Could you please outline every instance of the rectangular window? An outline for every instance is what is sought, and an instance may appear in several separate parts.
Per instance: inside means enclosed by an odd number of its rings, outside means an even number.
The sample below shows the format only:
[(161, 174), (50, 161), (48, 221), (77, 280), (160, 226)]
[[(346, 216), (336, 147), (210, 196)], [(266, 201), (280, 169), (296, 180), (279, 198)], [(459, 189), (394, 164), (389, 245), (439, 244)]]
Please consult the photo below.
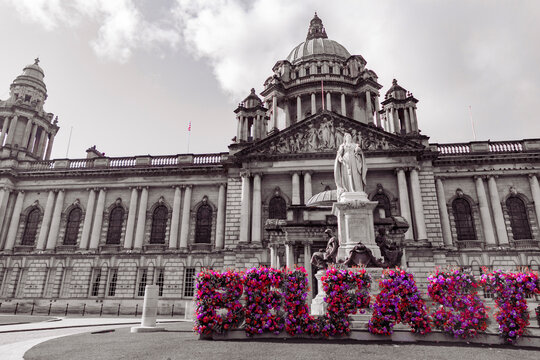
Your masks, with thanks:
[(111, 297), (115, 296), (116, 292), (117, 281), (118, 273), (118, 269), (111, 269), (110, 279), (109, 281), (108, 296), (112, 296)]
[(184, 280), (184, 297), (193, 297), (194, 295), (194, 290), (195, 272), (195, 268), (186, 268)]
[(99, 290), (101, 278), (101, 269), (94, 269), (93, 279), (92, 284), (91, 292), (91, 296), (98, 296), (99, 294)]
[(163, 296), (164, 280), (164, 269), (158, 269), (158, 275), (156, 283), (157, 286), (158, 284), (159, 290), (158, 296)]
[(321, 66), (317, 66), (317, 73), (320, 74), (321, 74), (322, 70), (322, 67)]
[(147, 284), (147, 280), (148, 274), (147, 269), (141, 269), (138, 287), (137, 296), (144, 296), (145, 292), (145, 288)]
[(310, 68), (309, 67), (305, 69), (306, 75), (306, 76), (310, 75)]

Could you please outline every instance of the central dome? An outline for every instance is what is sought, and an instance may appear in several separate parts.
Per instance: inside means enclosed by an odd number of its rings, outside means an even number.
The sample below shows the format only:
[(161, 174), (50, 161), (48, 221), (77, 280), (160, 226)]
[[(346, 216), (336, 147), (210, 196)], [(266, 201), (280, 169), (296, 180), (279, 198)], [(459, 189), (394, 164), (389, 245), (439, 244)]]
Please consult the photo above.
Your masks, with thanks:
[(294, 48), (288, 56), (287, 59), (292, 65), (315, 57), (324, 57), (337, 58), (341, 60), (345, 60), (351, 56), (351, 55), (344, 46), (333, 40), (329, 40), (321, 20), (315, 12), (315, 17), (311, 20), (306, 41), (303, 42)]

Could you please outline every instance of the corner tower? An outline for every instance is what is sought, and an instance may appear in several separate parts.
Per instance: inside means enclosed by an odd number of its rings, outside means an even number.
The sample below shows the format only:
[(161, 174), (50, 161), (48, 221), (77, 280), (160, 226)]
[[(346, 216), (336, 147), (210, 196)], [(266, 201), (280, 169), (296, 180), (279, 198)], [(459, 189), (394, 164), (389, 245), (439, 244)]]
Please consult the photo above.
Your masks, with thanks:
[(51, 154), (54, 138), (59, 129), (57, 125), (58, 119), (54, 119), (54, 114), (45, 112), (43, 108), (44, 103), (47, 98), (47, 89), (43, 80), (44, 76), (43, 70), (39, 65), (39, 59), (35, 59), (34, 63), (25, 67), (22, 74), (17, 77), (10, 86), (10, 97), (5, 101), (0, 100), (0, 122), (1, 126), (0, 141), (0, 158), (16, 158), (20, 160), (48, 160)]
[(383, 108), (381, 114), (385, 123), (385, 128), (397, 134), (408, 135), (419, 135), (419, 131), (416, 113), (416, 104), (418, 100), (414, 98), (413, 94), (399, 85), (396, 79), (393, 78), (392, 85), (385, 95), (385, 100), (381, 103)]

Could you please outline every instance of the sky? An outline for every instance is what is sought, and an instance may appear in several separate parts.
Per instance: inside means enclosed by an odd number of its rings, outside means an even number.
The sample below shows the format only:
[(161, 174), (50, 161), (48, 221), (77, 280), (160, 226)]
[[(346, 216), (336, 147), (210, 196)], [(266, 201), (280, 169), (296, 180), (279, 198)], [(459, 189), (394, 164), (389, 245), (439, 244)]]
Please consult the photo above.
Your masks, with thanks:
[[(259, 93), (275, 62), (286, 58), (293, 47), (305, 40), (309, 23), (315, 11), (323, 21), (329, 38), (343, 44), (350, 53), (362, 55), (367, 60), (367, 67), (377, 73), (384, 95), (394, 78), (419, 100), (417, 114), (420, 129), (433, 142), (444, 143), (473, 141), (472, 116), (477, 140), (512, 140), (540, 137), (537, 102), (540, 98), (540, 2), (533, 0), (508, 1), (444, 0), (337, 0), (331, 1), (295, 0), (0, 0), (0, 32), (2, 36), (2, 55), (0, 59), (0, 100), (8, 99), (10, 84), (35, 57), (40, 58), (48, 91), (45, 110), (59, 116), (60, 130), (55, 140), (52, 158), (84, 158), (86, 149), (94, 145), (108, 156), (122, 156), (225, 152), (236, 132), (235, 108), (253, 86)], [(192, 130), (188, 137), (189, 121)]]

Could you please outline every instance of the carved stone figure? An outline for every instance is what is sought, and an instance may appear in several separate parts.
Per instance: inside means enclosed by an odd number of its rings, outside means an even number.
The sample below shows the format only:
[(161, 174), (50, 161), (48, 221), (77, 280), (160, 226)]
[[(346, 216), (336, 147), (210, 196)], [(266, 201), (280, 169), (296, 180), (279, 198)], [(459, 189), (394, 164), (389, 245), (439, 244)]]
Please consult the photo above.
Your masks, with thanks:
[(397, 244), (391, 240), (386, 238), (386, 230), (382, 227), (378, 229), (378, 234), (376, 237), (375, 242), (379, 247), (384, 260), (383, 267), (388, 268), (392, 268), (401, 265), (401, 261), (403, 254), (403, 249)]
[(315, 266), (319, 269), (326, 269), (328, 266), (328, 264), (336, 263), (336, 259), (339, 247), (339, 242), (337, 237), (333, 236), (333, 233), (331, 229), (326, 229), (324, 234), (327, 234), (329, 238), (326, 249), (321, 249), (313, 254), (311, 260), (311, 264)]
[(383, 267), (383, 264), (373, 256), (372, 251), (359, 241), (350, 251), (348, 257), (343, 264), (349, 267), (361, 265), (370, 268), (379, 267)]
[(345, 133), (344, 142), (339, 147), (335, 161), (334, 170), (334, 176), (337, 189), (338, 199), (342, 192), (364, 192), (366, 181), (366, 177), (367, 169), (362, 149), (359, 144), (352, 143), (352, 138), (349, 133)]

